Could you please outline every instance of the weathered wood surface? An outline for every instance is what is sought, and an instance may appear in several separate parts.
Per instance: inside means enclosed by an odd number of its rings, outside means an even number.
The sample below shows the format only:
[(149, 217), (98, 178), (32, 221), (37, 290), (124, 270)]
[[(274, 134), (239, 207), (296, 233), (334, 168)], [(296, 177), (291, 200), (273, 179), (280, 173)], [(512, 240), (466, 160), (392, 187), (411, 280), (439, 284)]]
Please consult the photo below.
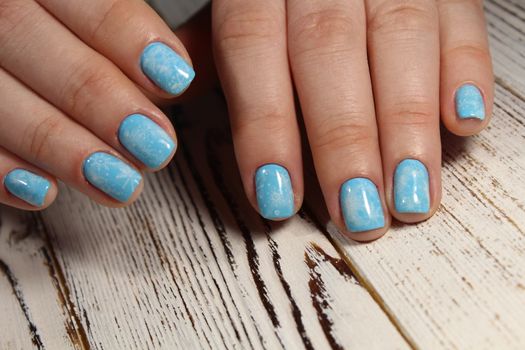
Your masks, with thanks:
[(316, 186), (309, 185), (303, 214), (282, 225), (265, 223), (249, 208), (242, 192), (225, 123), (224, 105), (218, 93), (174, 113), (183, 146), (170, 168), (148, 177), (144, 195), (132, 207), (120, 210), (104, 209), (63, 186), (57, 203), (37, 216), (0, 208), (0, 349), (251, 349), (397, 348), (446, 349), (525, 349), (525, 167), (525, 6), (521, 0), (510, 1), (494, 0), (485, 3), (497, 81), (495, 115), (491, 126), (479, 136), (464, 140), (444, 133), (444, 194), (442, 207), (432, 219), (419, 225), (394, 227), (385, 238), (369, 244), (351, 243), (342, 239), (327, 221)]

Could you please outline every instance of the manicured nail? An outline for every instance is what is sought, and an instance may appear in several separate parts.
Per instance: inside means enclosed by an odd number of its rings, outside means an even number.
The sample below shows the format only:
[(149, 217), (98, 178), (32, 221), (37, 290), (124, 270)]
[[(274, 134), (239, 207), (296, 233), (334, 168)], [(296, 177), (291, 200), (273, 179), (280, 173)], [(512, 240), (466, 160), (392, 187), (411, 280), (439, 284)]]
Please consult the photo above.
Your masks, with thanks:
[(169, 157), (172, 153), (175, 147), (175, 143), (163, 128), (145, 116), (140, 114), (134, 114), (127, 117), (121, 124), (118, 132), (118, 136), (121, 143), (126, 149), (144, 164), (150, 168), (157, 168), (163, 164)]
[(382, 206), (377, 188), (373, 182), (366, 178), (354, 178), (345, 182), (341, 188), (340, 199), (340, 203), (345, 223), (348, 230), (352, 232), (361, 232), (368, 231), (384, 227), (385, 220)]
[(120, 202), (126, 202), (132, 196), (142, 179), (141, 175), (133, 168), (118, 158), (109, 154), (102, 152), (97, 152), (92, 154), (84, 161), (83, 170), (84, 175), (88, 181), (94, 186)]
[(46, 179), (29, 171), (21, 169), (15, 169), (7, 174), (4, 179), (4, 185), (10, 193), (24, 201), (34, 206), (39, 207), (43, 205), (47, 194), (52, 184)]
[(177, 95), (181, 94), (190, 84), (195, 77), (195, 73), (192, 67), (186, 63), (186, 61), (167, 45), (159, 42), (155, 42), (148, 45), (144, 50), (141, 56), (141, 67), (144, 73), (158, 86), (170, 94)]
[(410, 159), (406, 159), (399, 163), (395, 171), (394, 178), (394, 198), (396, 211), (399, 213), (426, 213), (430, 211), (429, 177), (428, 172), (424, 164), (418, 160)]
[(274, 164), (266, 164), (257, 169), (255, 178), (257, 201), (260, 212), (263, 217), (271, 220), (288, 218), (294, 214), (294, 197), (290, 177), (288, 172), (284, 167)]
[(485, 110), (483, 98), (481, 93), (479, 89), (475, 86), (471, 84), (463, 84), (457, 91), (455, 96), (456, 112), (459, 118), (464, 119), (469, 119), (473, 118), (483, 120), (485, 117)]

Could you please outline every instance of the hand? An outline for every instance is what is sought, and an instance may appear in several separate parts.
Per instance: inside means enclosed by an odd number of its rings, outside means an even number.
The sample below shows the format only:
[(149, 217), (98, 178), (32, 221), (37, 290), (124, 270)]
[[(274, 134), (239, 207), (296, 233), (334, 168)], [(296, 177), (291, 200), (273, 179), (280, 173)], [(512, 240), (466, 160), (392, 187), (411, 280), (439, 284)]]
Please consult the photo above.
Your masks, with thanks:
[(218, 70), (228, 103), (237, 158), (246, 193), (263, 217), (274, 220), (287, 219), (299, 209), (303, 195), (303, 185), (300, 137), (294, 104), (294, 86), (298, 95), (317, 174), (330, 215), (334, 222), (353, 239), (364, 241), (380, 237), (388, 229), (392, 216), (403, 222), (417, 222), (429, 218), (439, 206), (441, 194), (440, 162), (441, 154), (439, 120), (454, 134), (466, 136), (480, 132), (489, 123), (493, 98), (493, 78), (482, 5), (479, 0), (365, 0), (214, 0), (212, 9), (214, 45)]
[(57, 193), (56, 178), (79, 190), (100, 203), (116, 207), (130, 203), (138, 196), (143, 184), (141, 171), (158, 170), (166, 165), (174, 154), (177, 143), (172, 125), (159, 109), (146, 97), (169, 98), (183, 93), (194, 77), (189, 57), (182, 44), (162, 20), (143, 1), (93, 0), (0, 0), (0, 177), (5, 185), (0, 188), (0, 203), (28, 210), (45, 208), (53, 201)]

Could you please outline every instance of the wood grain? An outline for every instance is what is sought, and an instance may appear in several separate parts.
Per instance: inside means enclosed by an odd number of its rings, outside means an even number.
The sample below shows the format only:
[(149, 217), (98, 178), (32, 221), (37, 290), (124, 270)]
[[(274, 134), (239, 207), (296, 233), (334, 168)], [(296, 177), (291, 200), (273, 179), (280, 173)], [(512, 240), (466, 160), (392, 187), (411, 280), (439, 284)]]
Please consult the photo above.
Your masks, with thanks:
[(523, 2), (487, 1), (486, 6), (496, 79), (494, 118), (489, 127), (479, 135), (464, 140), (443, 132), (443, 201), (438, 213), (430, 220), (419, 225), (394, 227), (385, 238), (367, 245), (349, 243), (331, 227), (330, 231), (337, 239), (337, 248), (345, 253), (349, 263), (360, 279), (380, 296), (380, 300), (408, 339), (420, 349), (525, 349), (525, 333), (522, 326), (525, 322), (525, 188), (525, 59), (525, 13)]
[(266, 223), (250, 208), (242, 192), (229, 135), (224, 101), (218, 91), (185, 107), (170, 111), (183, 145), (174, 163), (162, 172), (148, 176), (144, 195), (130, 208), (116, 210), (101, 207), (62, 185), (58, 202), (41, 214), (31, 215), (0, 207), (0, 349), (407, 349), (525, 349), (525, 186), (525, 6), (521, 0), (492, 0), (485, 3), (497, 84), (494, 118), (489, 128), (478, 136), (462, 140), (443, 131), (443, 201), (438, 213), (430, 220), (417, 225), (397, 225), (382, 239), (369, 244), (352, 243), (341, 237), (328, 220), (316, 181), (307, 167), (307, 190), (304, 209), (298, 216), (283, 224)]
[(79, 328), (79, 322), (71, 308), (69, 297), (59, 274), (54, 268), (50, 250), (45, 241), (39, 234), (41, 230), (30, 215), (9, 208), (2, 207), (0, 213), (0, 316), (0, 349), (81, 349), (83, 345), (83, 335)]
[[(65, 276), (65, 280), (73, 292), (78, 314), (85, 315), (82, 322), (92, 348), (219, 348), (258, 349), (329, 348), (340, 349), (348, 346), (376, 348), (409, 348), (402, 336), (367, 291), (359, 284), (326, 237), (306, 218), (297, 217), (284, 224), (267, 224), (249, 206), (242, 192), (233, 156), (229, 135), (222, 124), (199, 128), (201, 121), (197, 116), (208, 119), (210, 111), (224, 112), (224, 103), (218, 95), (194, 106), (195, 110), (184, 112), (195, 117), (177, 123), (182, 130), (184, 145), (175, 164), (165, 171), (149, 177), (146, 191), (136, 204), (127, 209), (111, 210), (96, 205), (74, 192), (62, 188), (59, 202), (41, 215)], [(226, 118), (215, 112), (216, 123)]]

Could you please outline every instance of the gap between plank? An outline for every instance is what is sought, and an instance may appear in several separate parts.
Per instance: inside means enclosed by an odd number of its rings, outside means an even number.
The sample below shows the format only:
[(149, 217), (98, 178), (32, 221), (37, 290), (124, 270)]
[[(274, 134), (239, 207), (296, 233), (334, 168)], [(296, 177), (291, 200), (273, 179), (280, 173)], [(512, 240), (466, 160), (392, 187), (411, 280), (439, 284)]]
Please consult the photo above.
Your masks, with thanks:
[(35, 219), (38, 224), (39, 231), (42, 233), (44, 244), (44, 246), (41, 251), (46, 261), (50, 277), (53, 280), (58, 293), (58, 299), (65, 312), (69, 317), (72, 325), (64, 324), (68, 335), (75, 348), (83, 350), (90, 350), (91, 348), (86, 332), (75, 309), (74, 305), (71, 299), (71, 294), (61, 267), (56, 256), (54, 249), (50, 241), (49, 235), (43, 219), (40, 212), (35, 214)]
[(384, 313), (392, 324), (409, 346), (410, 348), (415, 350), (419, 349), (415, 342), (407, 333), (404, 328), (397, 319), (394, 314), (386, 304), (383, 299), (370, 282), (359, 270), (352, 261), (345, 253), (344, 250), (331, 235), (326, 230), (317, 218), (306, 204), (303, 204), (303, 209), (312, 220), (318, 228), (327, 238), (334, 248), (351, 271), (360, 284), (368, 293)]

